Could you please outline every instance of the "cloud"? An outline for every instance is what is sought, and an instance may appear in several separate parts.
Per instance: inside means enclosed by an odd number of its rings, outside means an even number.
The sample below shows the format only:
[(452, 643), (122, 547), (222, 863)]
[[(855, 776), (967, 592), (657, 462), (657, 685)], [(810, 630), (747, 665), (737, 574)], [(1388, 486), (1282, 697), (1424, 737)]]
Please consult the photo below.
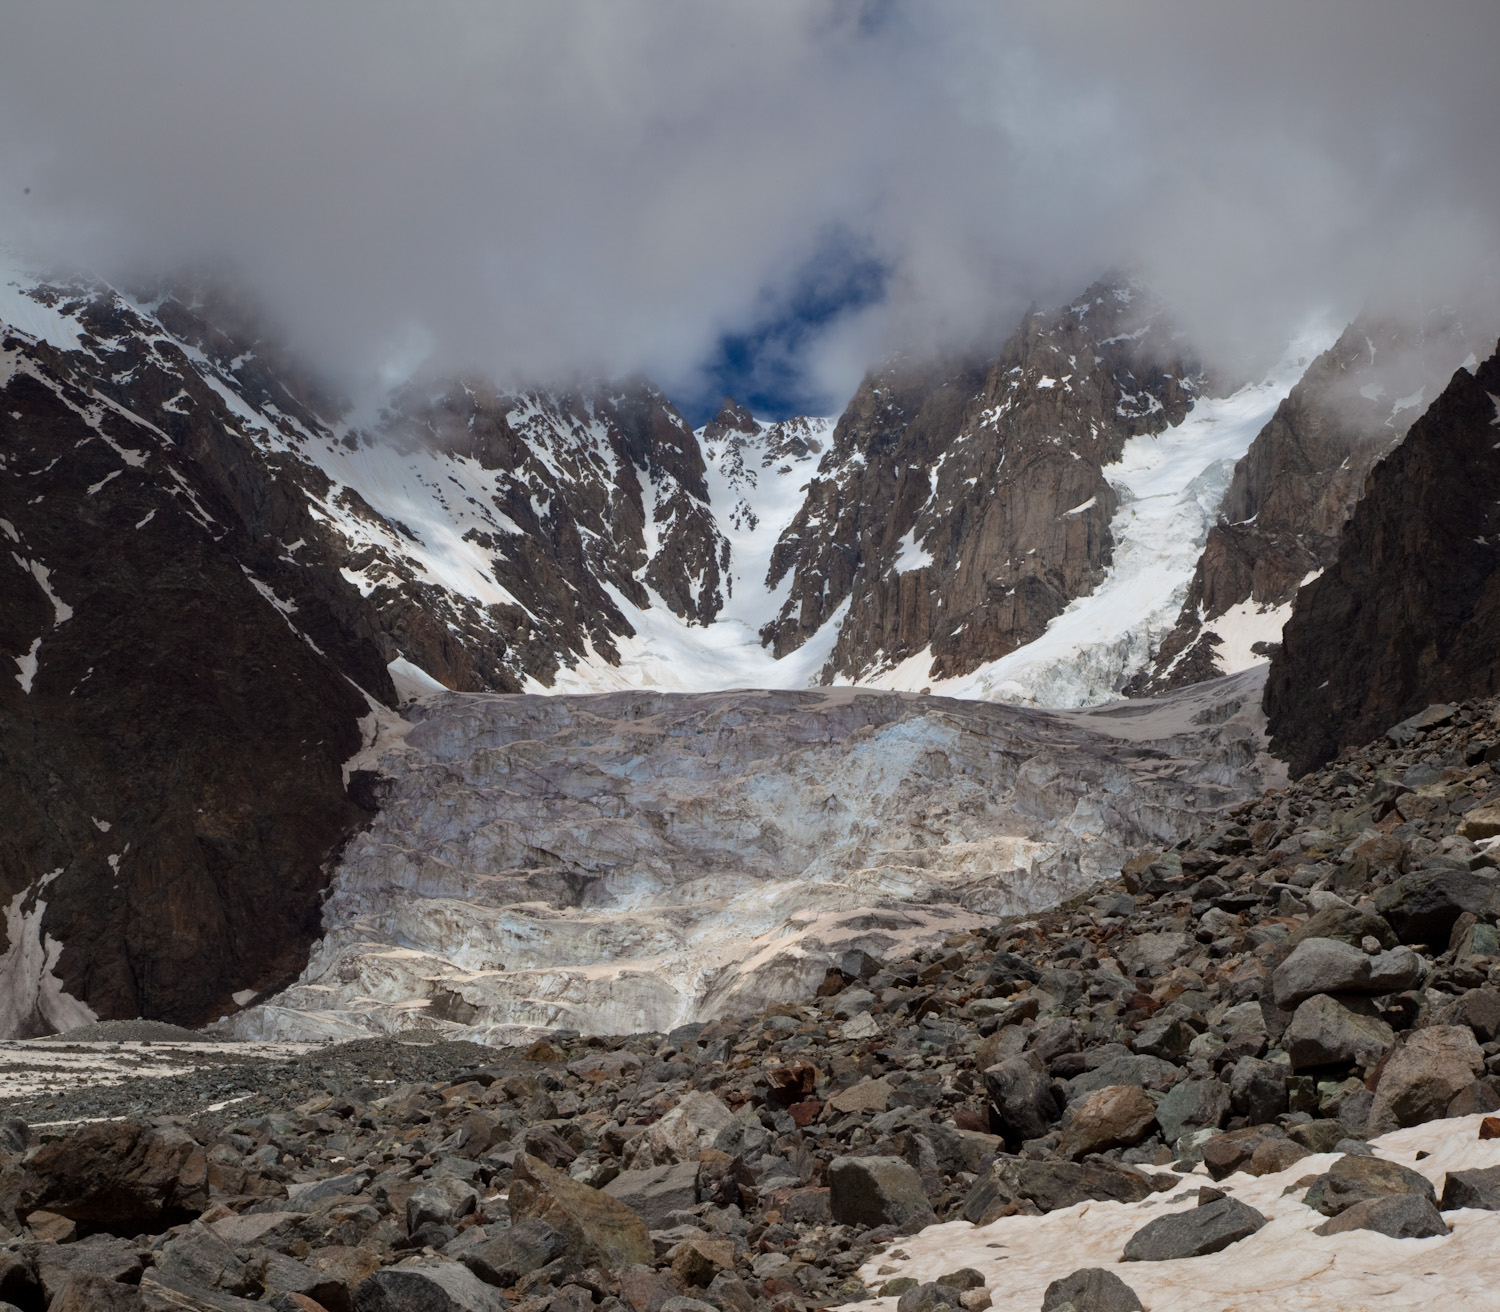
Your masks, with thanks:
[[(11, 7), (0, 53), (0, 225), (50, 258), (119, 279), (147, 270), (220, 265), (252, 289), (301, 348), (349, 381), (413, 368), (476, 368), (504, 378), (643, 371), (687, 398), (743, 376), (766, 399), (840, 405), (868, 365), (890, 349), (951, 349), (1001, 332), (1029, 300), (1059, 301), (1109, 267), (1136, 266), (1168, 296), (1205, 350), (1230, 356), (1268, 349), (1314, 306), (1349, 315), (1373, 299), (1416, 304), (1456, 298), (1493, 273), (1500, 235), (1500, 166), (1492, 54), (1500, 45), (1500, 8), (1492, 3), (1264, 0), (1253, 6), (1064, 0), (1042, 5), (643, 0), (509, 4), (260, 3), (235, 7), (145, 1)], [(740, 374), (725, 366), (737, 350), (753, 354)]]

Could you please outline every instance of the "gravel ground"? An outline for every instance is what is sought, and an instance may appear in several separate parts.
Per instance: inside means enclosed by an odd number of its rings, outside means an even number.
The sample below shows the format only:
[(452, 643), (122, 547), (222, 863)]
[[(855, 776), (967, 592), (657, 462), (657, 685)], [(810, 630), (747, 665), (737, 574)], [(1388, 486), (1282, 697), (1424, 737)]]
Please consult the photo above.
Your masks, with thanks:
[[(180, 1074), (129, 1076), (111, 1085), (53, 1089), (17, 1097), (0, 1097), (0, 1119), (16, 1117), (38, 1126), (84, 1120), (132, 1116), (154, 1121), (165, 1116), (196, 1117), (212, 1106), (232, 1100), (233, 1113), (243, 1115), (252, 1099), (255, 1110), (282, 1111), (319, 1094), (344, 1095), (393, 1083), (444, 1081), (474, 1068), (502, 1062), (506, 1053), (469, 1042), (433, 1042), (416, 1039), (368, 1039), (323, 1046), (289, 1059), (261, 1055), (256, 1044), (205, 1045), (190, 1031), (177, 1031), (192, 1035), (193, 1045), (163, 1045), (154, 1039), (143, 1049), (154, 1065), (181, 1063), (189, 1068)], [(65, 1037), (31, 1041), (46, 1048), (37, 1054), (39, 1067), (54, 1053), (90, 1053), (98, 1049), (70, 1042), (80, 1031)], [(153, 1022), (108, 1022), (88, 1029), (149, 1027)]]

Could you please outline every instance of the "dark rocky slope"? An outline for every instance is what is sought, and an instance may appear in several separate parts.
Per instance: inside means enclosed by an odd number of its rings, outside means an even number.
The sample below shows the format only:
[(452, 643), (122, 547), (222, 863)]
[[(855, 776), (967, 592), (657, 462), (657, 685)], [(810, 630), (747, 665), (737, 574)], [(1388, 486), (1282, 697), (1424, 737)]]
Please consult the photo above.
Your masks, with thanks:
[(1417, 325), (1365, 316), (1351, 324), (1329, 350), (1318, 356), (1237, 465), (1216, 525), (1211, 529), (1177, 625), (1128, 692), (1151, 694), (1219, 675), (1221, 638), (1213, 623), (1244, 602), (1263, 612), (1289, 605), (1304, 580), (1333, 563), (1345, 521), (1363, 492), (1369, 470), (1399, 441), (1461, 360), (1488, 345), (1451, 313), (1435, 313)]
[[(186, 424), (175, 439), (117, 404), (53, 353), (7, 337), (0, 424), (0, 649), (6, 653), (0, 700), (0, 898), (8, 904), (4, 943), (4, 1033), (43, 1032), (79, 1019), (79, 1003), (104, 1016), (159, 1016), (197, 1024), (219, 1013), (231, 993), (272, 987), (299, 969), (318, 927), (326, 860), (366, 814), (345, 794), (341, 764), (358, 750), (369, 701), (347, 672), (378, 696), (393, 697), (378, 650), (310, 584), (269, 602), (285, 573), (224, 488), (236, 471), (214, 459), (213, 436)], [(247, 479), (239, 489), (248, 500), (260, 491)]]
[[(1163, 1194), (1205, 1205), (1162, 1211), (1124, 1244), (1125, 1253), (1187, 1260), (1216, 1250), (1195, 1231), (1227, 1211), (1207, 1176), (1226, 1190), (1329, 1151), (1341, 1156), (1289, 1184), (1334, 1253), (1369, 1254), (1369, 1237), (1342, 1232), (1387, 1223), (1366, 1204), (1387, 1195), (1423, 1213), (1426, 1269), (1441, 1270), (1448, 1227), (1437, 1210), (1500, 1207), (1492, 1172), (1450, 1173), (1440, 1189), (1364, 1142), (1393, 1128), (1500, 1109), (1500, 882), (1484, 840), (1500, 831), (1499, 707), (1493, 702), (1437, 709), (1399, 748), (1384, 742), (1239, 809), (1231, 819), (1054, 910), (958, 936), (912, 958), (880, 960), (854, 951), (803, 1001), (666, 1033), (587, 1038), (560, 1029), (518, 1048), (366, 1041), (325, 1047), (284, 1063), (205, 1055), (184, 1075), (9, 1101), (0, 1144), (0, 1295), (23, 1307), (374, 1309), (415, 1306), (548, 1312), (802, 1312), (886, 1294), (908, 1296), (907, 1310), (978, 1312), (1016, 1300), (970, 1270), (921, 1286), (870, 1259), (902, 1260), (901, 1237), (932, 1223), (1050, 1212), (1095, 1198), (1132, 1205)], [(1216, 1246), (1246, 1237), (1264, 1221), (1241, 1213)], [(129, 1118), (67, 1128), (24, 1124), (129, 1113)], [(204, 1101), (238, 1099), (214, 1112), (192, 1114)]]
[(957, 677), (1036, 638), (1071, 599), (1093, 590), (1110, 558), (1109, 522), (1118, 500), (1100, 469), (1118, 458), (1125, 439), (1182, 421), (1199, 383), (1197, 367), (1137, 290), (1101, 283), (1055, 315), (1030, 314), (993, 361), (920, 365), (900, 361), (867, 377), (841, 419), (800, 512), (777, 545), (768, 583), (791, 576), (791, 589), (779, 615), (761, 634), (779, 656), (800, 646), (847, 602), (849, 610), (823, 677), (867, 678), (931, 646), (933, 678)]
[(1492, 357), (1472, 373), (1460, 369), (1396, 449), (1375, 467), (1343, 534), (1335, 564), (1300, 594), (1270, 674), (1264, 699), (1275, 749), (1299, 773), (1328, 760), (1343, 747), (1363, 742), (1431, 702), (1493, 693), (1500, 684), (1500, 459), (1496, 455), (1500, 358)]

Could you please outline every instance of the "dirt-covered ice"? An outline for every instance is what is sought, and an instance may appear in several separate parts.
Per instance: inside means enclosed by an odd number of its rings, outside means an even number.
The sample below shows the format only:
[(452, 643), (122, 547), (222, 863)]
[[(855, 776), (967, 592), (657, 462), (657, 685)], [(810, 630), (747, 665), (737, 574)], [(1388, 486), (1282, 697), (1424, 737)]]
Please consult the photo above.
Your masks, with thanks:
[(1276, 768), (1261, 751), (1258, 670), (1158, 700), (1063, 713), (856, 688), (682, 695), (640, 692), (558, 697), (439, 694), (411, 708), (412, 729), (378, 759), (383, 805), (374, 826), (348, 845), (324, 908), (324, 934), (299, 982), (276, 998), (226, 1019), (227, 1031), (243, 1038), (300, 1040), (430, 1028), (485, 1040), (515, 1036), (517, 1025), (568, 1026), (587, 1032), (633, 1032), (748, 1011), (813, 991), (837, 953), (856, 946), (887, 957), (1005, 915), (1040, 909), (1117, 870), (1135, 851), (1170, 844), (1271, 783)]

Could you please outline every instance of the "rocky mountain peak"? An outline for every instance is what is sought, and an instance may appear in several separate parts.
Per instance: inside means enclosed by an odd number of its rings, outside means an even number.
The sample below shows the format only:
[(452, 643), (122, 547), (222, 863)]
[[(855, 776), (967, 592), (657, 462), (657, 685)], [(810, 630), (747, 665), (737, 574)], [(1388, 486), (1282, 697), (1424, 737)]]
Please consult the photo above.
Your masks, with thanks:
[(1494, 354), (1472, 372), (1460, 368), (1395, 449), (1375, 465), (1341, 537), (1336, 559), (1325, 573), (1300, 591), (1270, 672), (1265, 701), (1276, 748), (1298, 773), (1321, 764), (1343, 749), (1366, 742), (1393, 723), (1433, 703), (1493, 693), (1500, 683), (1500, 462), (1495, 451), (1500, 420), (1500, 356)]
[(1101, 468), (1118, 458), (1125, 440), (1181, 421), (1201, 385), (1201, 374), (1150, 299), (1125, 283), (1099, 283), (1055, 314), (1031, 312), (993, 360), (942, 366), (899, 361), (868, 376), (841, 419), (801, 511), (778, 544), (768, 581), (773, 587), (790, 574), (791, 587), (779, 615), (761, 634), (778, 654), (795, 649), (838, 614), (841, 629), (823, 678), (865, 679), (922, 656), (935, 679), (964, 674), (1033, 640), (1070, 600), (1094, 587), (1110, 557), (1109, 522), (1117, 500)]

